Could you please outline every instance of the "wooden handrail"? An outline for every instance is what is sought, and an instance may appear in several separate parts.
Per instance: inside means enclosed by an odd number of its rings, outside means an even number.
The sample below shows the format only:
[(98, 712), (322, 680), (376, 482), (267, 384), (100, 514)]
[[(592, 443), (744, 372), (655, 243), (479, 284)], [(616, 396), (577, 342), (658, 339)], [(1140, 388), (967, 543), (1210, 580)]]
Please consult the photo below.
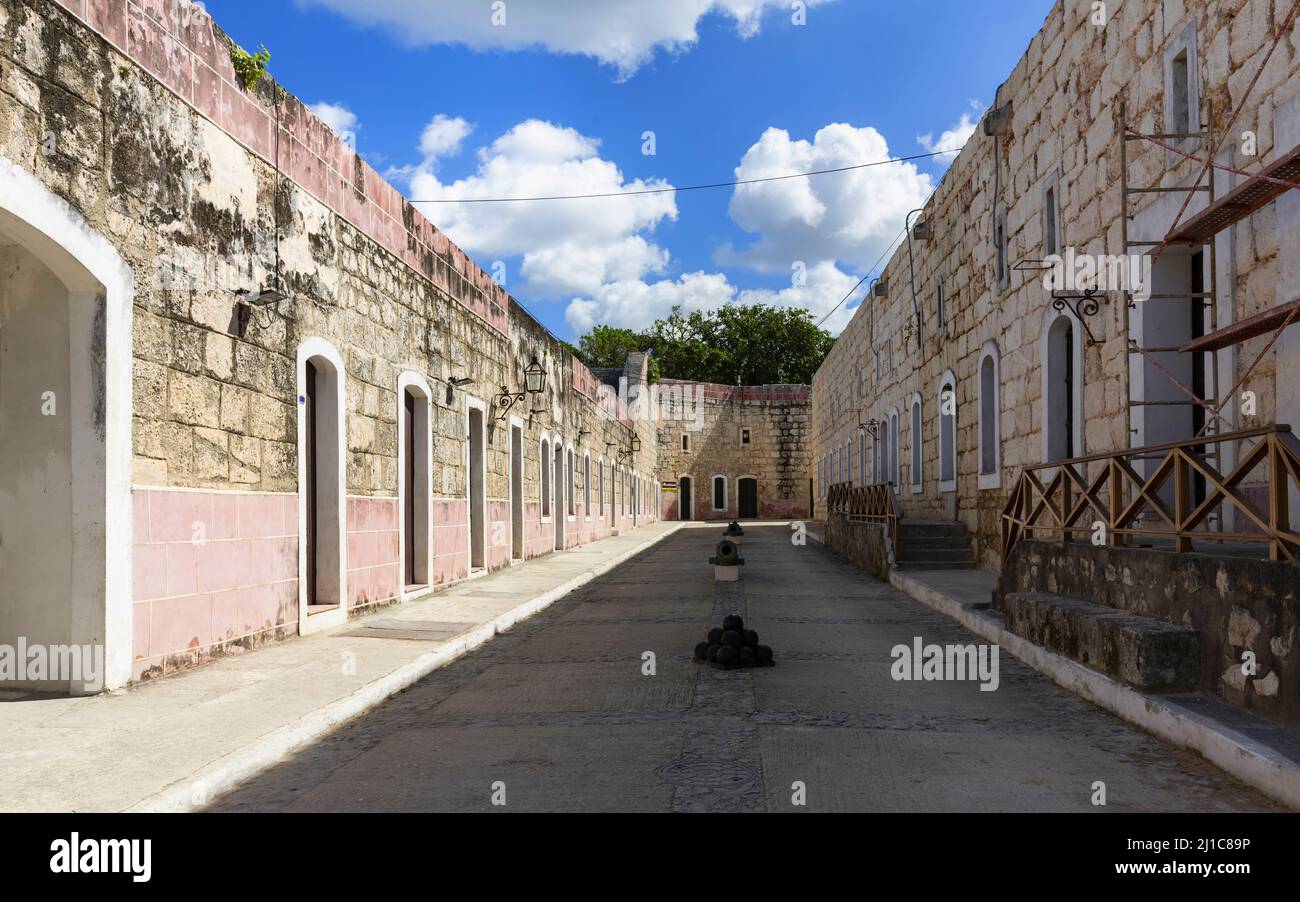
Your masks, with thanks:
[[(1289, 508), (1290, 480), (1300, 485), (1300, 445), (1288, 425), (1276, 425), (1226, 434), (1214, 434), (1133, 449), (1085, 456), (1023, 467), (1001, 516), (1002, 550), (1004, 563), (1019, 540), (1043, 532), (1066, 543), (1103, 525), (1105, 545), (1122, 546), (1132, 537), (1171, 538), (1175, 552), (1192, 552), (1194, 539), (1234, 542), (1268, 542), (1270, 560), (1300, 561), (1300, 535), (1292, 526)], [(1253, 439), (1259, 440), (1244, 452), (1226, 477), (1200, 452), (1205, 446)], [(1210, 531), (1204, 525), (1220, 505), (1242, 516), (1256, 531)], [(1254, 474), (1253, 484), (1266, 488), (1269, 509), (1261, 511), (1239, 488)], [(1133, 465), (1142, 459), (1159, 461), (1142, 476)], [(1204, 496), (1197, 499), (1192, 491), (1193, 479), (1204, 481)], [(1087, 464), (1105, 463), (1089, 480)], [(1138, 522), (1154, 514), (1155, 524)]]
[(881, 483), (855, 486), (850, 482), (832, 484), (828, 490), (827, 501), (828, 512), (844, 513), (849, 519), (884, 522), (897, 559), (899, 549), (898, 514), (895, 506), (893, 483)]
[(1277, 424), (1259, 428), (1229, 433), (1212, 434), (1116, 452), (1101, 452), (1096, 454), (1059, 460), (1024, 466), (1022, 470), (1038, 470), (1049, 469), (1063, 465), (1086, 463), (1109, 459), (1117, 455), (1126, 456), (1159, 452), (1176, 448), (1197, 447), (1209, 444), (1245, 440), (1278, 433), (1292, 433), (1291, 425)]

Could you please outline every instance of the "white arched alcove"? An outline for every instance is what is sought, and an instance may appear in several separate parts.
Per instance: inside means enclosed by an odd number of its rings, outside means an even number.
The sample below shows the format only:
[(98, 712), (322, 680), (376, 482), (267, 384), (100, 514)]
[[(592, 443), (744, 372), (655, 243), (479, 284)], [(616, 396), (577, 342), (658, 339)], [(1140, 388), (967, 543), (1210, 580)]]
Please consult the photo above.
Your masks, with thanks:
[(432, 581), (430, 571), (433, 554), (433, 525), (430, 510), (432, 491), (432, 435), (430, 413), (433, 397), (432, 389), (424, 376), (414, 371), (406, 371), (399, 375), (397, 391), (398, 451), (398, 503), (402, 597), (414, 594), (408, 588), (428, 586)]
[[(323, 338), (307, 337), (297, 348), (297, 411), (299, 540), (299, 634), (304, 635), (344, 623), (347, 615), (346, 467), (345, 426), (346, 373), (343, 359), (335, 347)], [(313, 417), (316, 427), (311, 443), (315, 450), (315, 465), (309, 460), (308, 419)], [(309, 499), (315, 497), (314, 529), (309, 530)], [(308, 364), (316, 372), (312, 385), (308, 385)], [(309, 485), (309, 474), (314, 475), (314, 487)], [(309, 417), (309, 404), (315, 413)]]
[[(93, 666), (82, 671), (83, 678), (40, 687), (79, 694), (122, 686), (130, 680), (133, 656), (132, 566), (133, 510), (131, 493), (132, 337), (133, 274), (109, 241), (90, 227), (81, 214), (10, 160), (0, 155), (0, 246), (12, 245), (15, 259), (21, 254), (45, 271), (40, 295), (26, 299), (34, 304), (56, 303), (67, 315), (59, 317), (60, 333), (49, 350), (62, 360), (67, 396), (55, 399), (55, 410), (67, 413), (59, 425), (66, 468), (62, 489), (65, 505), (52, 538), (58, 551), (33, 547), (34, 558), (25, 551), (20, 538), (42, 541), (31, 525), (44, 512), (29, 509), (28, 491), (37, 490), (48, 460), (30, 462), (39, 469), (28, 472), (6, 445), (0, 493), (0, 566), (6, 578), (0, 599), (0, 642), (12, 643), (21, 635), (31, 644), (68, 644), (103, 649), (102, 673)], [(12, 569), (16, 565), (48, 593), (56, 573), (66, 574), (55, 598), (27, 594)], [(34, 412), (41, 415), (42, 397), (14, 397), (14, 377), (5, 373), (5, 394)], [(0, 330), (21, 299), (10, 298), (0, 305)], [(23, 598), (51, 607), (49, 611), (23, 609)], [(57, 569), (42, 573), (49, 555), (58, 555)], [(33, 349), (20, 334), (16, 341), (29, 354)], [(38, 316), (31, 325), (44, 331), (50, 328)], [(48, 631), (33, 635), (29, 625)]]
[(899, 411), (897, 407), (892, 407), (889, 412), (890, 432), (890, 446), (888, 450), (889, 464), (888, 479), (894, 486), (895, 491), (899, 491), (900, 475), (900, 430), (901, 420)]
[(981, 490), (1001, 487), (1000, 356), (996, 341), (990, 339), (982, 345), (977, 372), (978, 384), (978, 420), (979, 486)]
[(940, 492), (955, 492), (957, 488), (957, 420), (958, 416), (957, 401), (957, 384), (955, 374), (950, 369), (941, 376), (937, 389), (938, 423), (937, 439), (939, 464), (938, 475)]
[(913, 394), (908, 404), (909, 416), (910, 458), (909, 479), (913, 495), (924, 492), (924, 452), (923, 429), (923, 401), (919, 392)]

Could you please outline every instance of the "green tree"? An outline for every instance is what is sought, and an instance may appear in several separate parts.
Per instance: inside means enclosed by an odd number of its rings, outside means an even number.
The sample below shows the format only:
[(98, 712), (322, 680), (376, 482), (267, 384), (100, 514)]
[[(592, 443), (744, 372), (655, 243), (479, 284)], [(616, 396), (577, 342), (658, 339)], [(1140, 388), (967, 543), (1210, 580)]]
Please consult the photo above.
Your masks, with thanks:
[(669, 378), (727, 384), (809, 383), (834, 343), (833, 335), (819, 328), (809, 310), (756, 305), (727, 305), (715, 310), (684, 313), (679, 306), (645, 332), (598, 325), (580, 339), (577, 354), (590, 367), (623, 367), (628, 351), (651, 349), (652, 382), (661, 375)]

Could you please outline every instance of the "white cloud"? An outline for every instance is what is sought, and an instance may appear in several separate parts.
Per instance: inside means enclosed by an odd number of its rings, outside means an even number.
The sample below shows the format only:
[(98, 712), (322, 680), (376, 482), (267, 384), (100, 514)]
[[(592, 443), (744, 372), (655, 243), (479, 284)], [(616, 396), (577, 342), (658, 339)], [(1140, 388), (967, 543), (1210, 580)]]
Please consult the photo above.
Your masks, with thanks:
[(351, 149), (356, 150), (356, 135), (360, 128), (358, 116), (346, 106), (322, 101), (314, 104), (309, 105), (309, 109), (338, 135)]
[[(616, 68), (620, 78), (630, 77), (660, 50), (679, 54), (698, 42), (697, 24), (708, 14), (730, 17), (739, 35), (746, 38), (758, 33), (764, 14), (782, 15), (788, 21), (792, 9), (789, 0), (546, 0), (509, 0), (503, 4), (504, 25), (491, 2), (412, 2), (408, 0), (299, 0), (300, 5), (327, 8), (361, 24), (387, 28), (408, 45), (461, 44), (477, 49), (542, 49), (551, 53), (584, 55)], [(810, 7), (826, 0), (807, 0)]]
[(979, 102), (972, 100), (971, 105), (974, 115), (970, 112), (964, 112), (957, 124), (946, 130), (935, 141), (932, 133), (917, 136), (918, 143), (930, 153), (942, 153), (937, 159), (950, 162), (956, 157), (976, 130), (979, 116), (984, 108)]
[[(566, 311), (566, 319), (576, 334), (582, 334), (598, 323), (637, 329), (646, 329), (679, 305), (685, 312), (712, 309), (731, 303), (807, 309), (819, 320), (840, 302), (858, 280), (842, 271), (832, 262), (824, 261), (807, 268), (805, 284), (778, 289), (740, 289), (732, 285), (725, 274), (700, 272), (687, 273), (676, 279), (664, 279), (650, 283), (640, 280), (621, 281), (604, 284), (589, 296), (573, 299)], [(840, 306), (822, 326), (837, 335), (851, 318), (851, 312)]]
[[(417, 207), (469, 253), (482, 261), (521, 256), (525, 292), (551, 298), (593, 293), (606, 283), (639, 279), (665, 270), (670, 255), (647, 237), (662, 220), (677, 218), (673, 193), (632, 195), (622, 198), (477, 204), (420, 203), (439, 199), (528, 197), (579, 194), (614, 194), (669, 187), (663, 181), (626, 180), (615, 164), (599, 157), (599, 142), (572, 129), (539, 120), (526, 120), (479, 150), (475, 174), (444, 184), (435, 170), (436, 157), (430, 156), (410, 173), (410, 191)], [(459, 121), (442, 118), (441, 137), (462, 132), (446, 124)]]
[(591, 297), (573, 299), (566, 311), (566, 318), (576, 334), (584, 334), (595, 324), (605, 324), (636, 329), (645, 329), (670, 312), (674, 306), (681, 306), (685, 312), (715, 308), (736, 299), (736, 290), (722, 273), (692, 272), (675, 279), (665, 279), (650, 283), (639, 280), (625, 280), (602, 285)]
[(453, 156), (459, 152), (462, 143), (474, 127), (461, 117), (452, 118), (439, 113), (425, 128), (421, 137), (420, 150), (426, 159), (449, 156)]
[[(541, 120), (525, 120), (476, 150), (477, 166), (472, 175), (444, 183), (437, 170), (440, 153), (456, 153), (472, 128), (462, 120), (440, 115), (426, 128), (421, 143), (423, 162), (406, 170), (414, 203), (483, 266), (499, 259), (520, 259), (520, 273), (508, 273), (507, 288), (519, 297), (566, 301), (566, 319), (577, 335), (599, 323), (644, 329), (679, 305), (688, 311), (714, 308), (731, 302), (808, 309), (818, 318), (830, 313), (900, 230), (906, 212), (921, 205), (932, 189), (931, 178), (910, 164), (893, 164), (842, 174), (738, 186), (732, 197), (731, 216), (756, 239), (747, 249), (722, 248), (717, 255), (724, 263), (790, 278), (797, 262), (805, 278), (778, 288), (744, 288), (725, 272), (673, 273), (670, 253), (653, 240), (657, 225), (678, 216), (672, 192), (583, 199), (502, 203), (427, 203), (439, 200), (623, 193), (671, 187), (663, 180), (626, 179), (614, 163), (600, 157), (600, 142), (573, 129)], [(809, 141), (796, 141), (779, 129), (768, 129), (745, 155), (736, 171), (739, 178), (781, 175), (888, 158), (889, 150), (883, 137), (872, 128), (830, 124)], [(828, 317), (825, 327), (837, 334), (851, 316), (842, 306)]]
[[(730, 205), (731, 218), (742, 228), (758, 236), (755, 242), (743, 250), (723, 246), (715, 256), (720, 264), (745, 264), (764, 271), (788, 271), (795, 261), (838, 261), (864, 269), (872, 265), (901, 229), (906, 212), (922, 206), (933, 190), (933, 180), (911, 163), (892, 163), (853, 171), (736, 186)], [(885, 138), (874, 128), (831, 123), (818, 131), (812, 141), (792, 139), (787, 131), (769, 127), (744, 156), (735, 171), (739, 180), (837, 168), (888, 159), (891, 155)]]

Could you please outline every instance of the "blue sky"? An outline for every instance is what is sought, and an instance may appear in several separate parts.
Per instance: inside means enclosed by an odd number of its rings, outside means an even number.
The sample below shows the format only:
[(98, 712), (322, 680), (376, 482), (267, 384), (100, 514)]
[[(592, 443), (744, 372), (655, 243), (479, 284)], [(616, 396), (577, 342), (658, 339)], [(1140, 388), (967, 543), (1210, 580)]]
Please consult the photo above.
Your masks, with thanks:
[[(503, 10), (488, 0), (242, 0), (207, 0), (211, 15), (241, 46), (270, 48), (274, 75), (341, 131), (354, 131), (357, 149), (412, 199), (617, 192), (831, 168), (959, 146), (1050, 10), (1051, 0), (879, 0), (817, 0), (804, 7), (803, 25), (791, 21), (798, 11), (789, 0), (506, 0)], [(769, 302), (827, 313), (900, 233), (904, 213), (921, 204), (948, 164), (940, 158), (742, 188), (529, 204), (426, 204), (421, 209), (486, 268), (503, 262), (507, 288), (562, 338), (572, 338), (595, 322), (643, 327), (678, 303), (691, 310), (731, 302)], [(837, 332), (857, 298), (825, 323)], [(642, 153), (646, 131), (654, 131), (654, 155)]]

